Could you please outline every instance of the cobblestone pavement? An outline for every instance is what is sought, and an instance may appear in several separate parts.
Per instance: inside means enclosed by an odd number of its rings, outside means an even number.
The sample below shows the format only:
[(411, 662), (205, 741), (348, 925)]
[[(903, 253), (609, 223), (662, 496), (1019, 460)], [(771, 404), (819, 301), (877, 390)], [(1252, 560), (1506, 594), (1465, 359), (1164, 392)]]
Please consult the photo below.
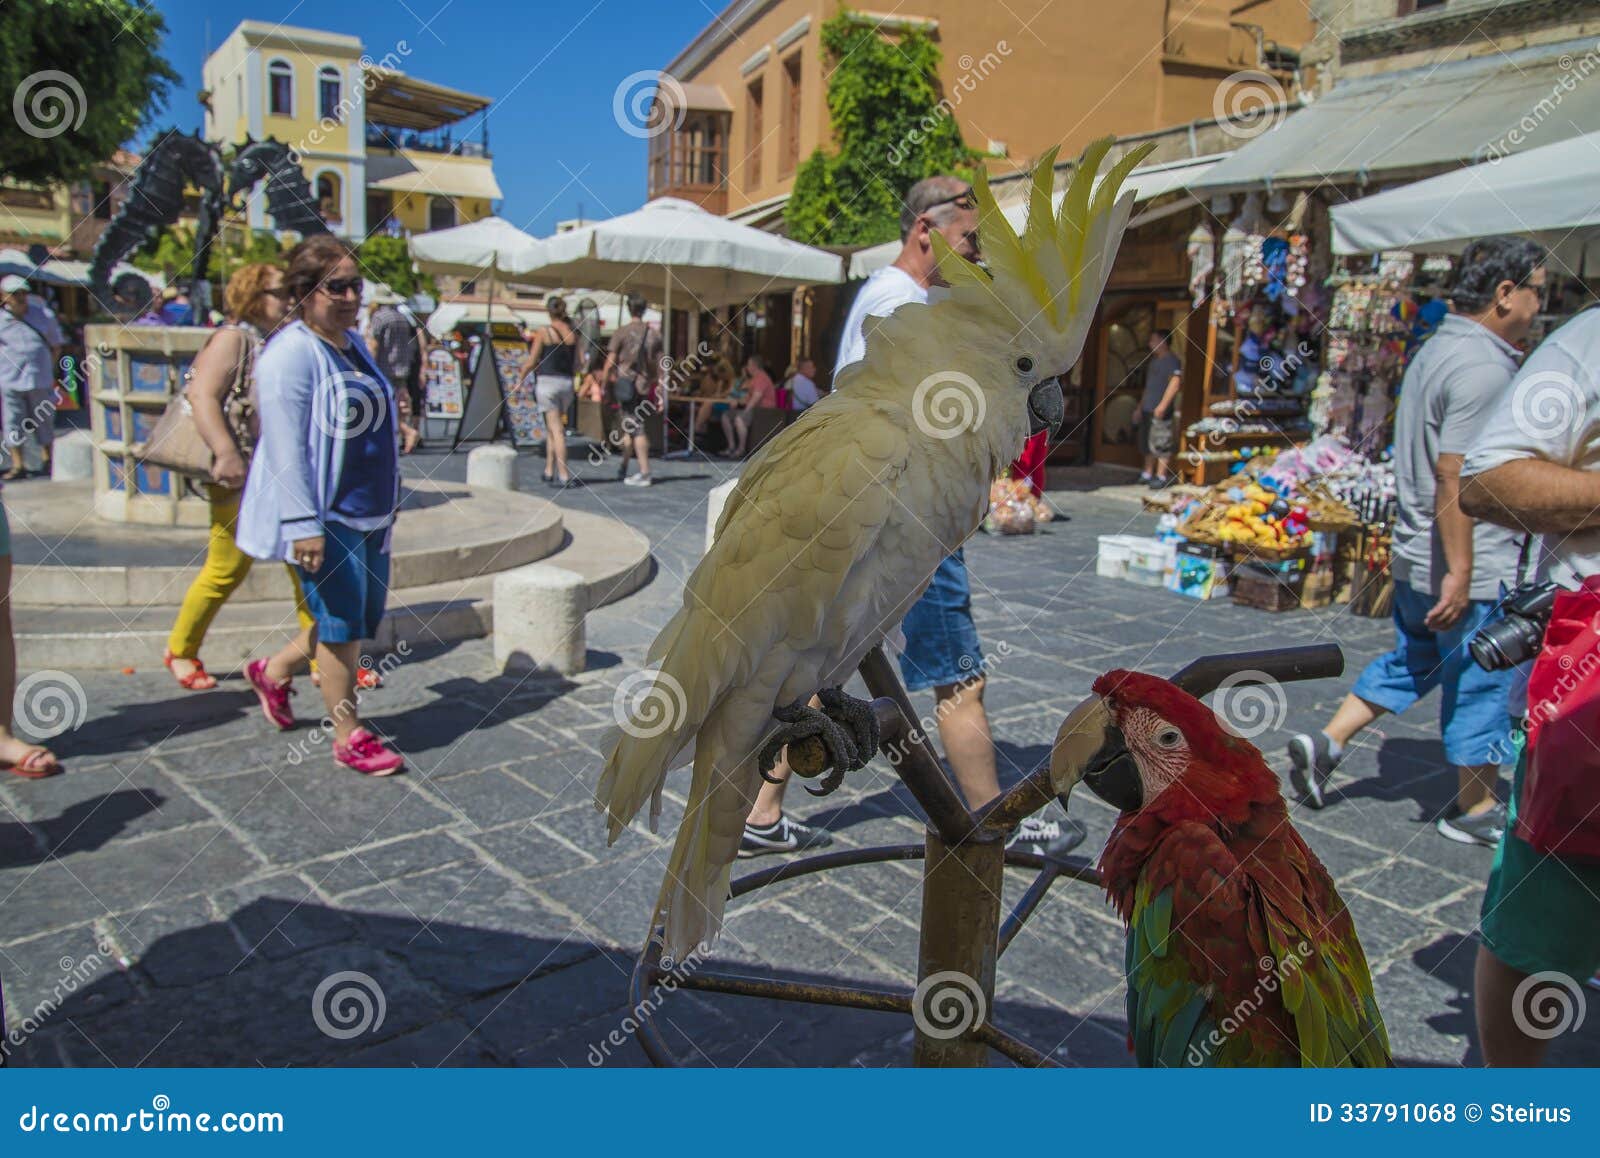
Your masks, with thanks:
[[(183, 694), (147, 656), (136, 674), (76, 673), (89, 705), (86, 723), (53, 741), (71, 770), (53, 781), (0, 783), (0, 963), (13, 1065), (642, 1064), (642, 1051), (624, 1032), (627, 975), (661, 877), (668, 843), (639, 829), (608, 850), (590, 796), (618, 680), (637, 668), (702, 546), (705, 494), (726, 466), (668, 463), (651, 490), (624, 489), (609, 478), (560, 502), (625, 519), (653, 537), (659, 572), (643, 591), (589, 618), (590, 671), (575, 679), (512, 679), (495, 673), (486, 640), (408, 656), (363, 709), (412, 759), (409, 775), (372, 782), (335, 768), (312, 730), (270, 733), (237, 675), (206, 695)], [(1150, 525), (1127, 495), (1067, 490), (1052, 496), (1072, 516), (1027, 539), (979, 538), (968, 547), (976, 619), (994, 663), (989, 702), (1006, 776), (1017, 777), (1045, 756), (1057, 725), (1101, 671), (1122, 665), (1167, 673), (1198, 654), (1333, 638), (1355, 668), (1386, 645), (1387, 625), (1336, 611), (1270, 615), (1094, 576), (1095, 535)], [(1433, 718), (1424, 710), (1373, 733), (1345, 763), (1331, 807), (1296, 819), (1353, 908), (1397, 1056), (1410, 1064), (1474, 1062), (1470, 991), (1475, 917), (1490, 854), (1441, 840), (1428, 824), (1453, 794)], [(715, 959), (751, 971), (904, 986), (913, 984), (920, 866), (894, 863), (816, 875), (737, 901)], [(1100, 895), (1078, 883), (1061, 884), (1001, 960), (995, 1020), (1068, 1063), (1125, 1065), (1121, 930)], [(702, 1065), (903, 1064), (909, 1057), (909, 1024), (893, 1015), (676, 992), (654, 1014), (675, 1048)], [(793, 793), (795, 814), (830, 829), (842, 848), (921, 840), (913, 806), (881, 760), (824, 801)], [(1320, 723), (1343, 693), (1343, 681), (1289, 686), (1262, 744), (1276, 764), (1288, 731)], [(1556, 1042), (1556, 1061), (1600, 1061), (1600, 1017)], [(1093, 853), (1109, 831), (1111, 811), (1082, 792)], [(460, 479), (464, 459), (421, 456), (407, 468)], [(674, 774), (663, 832), (671, 833), (687, 778)], [(523, 485), (536, 488), (539, 461), (523, 457)], [(1008, 879), (1008, 901), (1021, 894), (1028, 874)], [(296, 706), (309, 718), (315, 693), (304, 688)]]

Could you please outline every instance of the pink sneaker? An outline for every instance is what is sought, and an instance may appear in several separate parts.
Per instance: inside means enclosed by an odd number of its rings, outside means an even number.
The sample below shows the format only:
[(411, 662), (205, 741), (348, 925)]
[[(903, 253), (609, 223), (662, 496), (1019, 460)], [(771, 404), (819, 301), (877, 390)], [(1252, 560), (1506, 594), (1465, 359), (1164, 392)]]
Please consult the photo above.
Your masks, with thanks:
[(392, 775), (404, 766), (404, 758), (386, 746), (382, 740), (364, 728), (357, 728), (346, 742), (334, 741), (332, 748), (335, 762), (366, 775), (378, 777)]
[(262, 658), (249, 662), (245, 669), (246, 678), (256, 692), (263, 713), (269, 721), (282, 731), (295, 727), (296, 722), (288, 698), (296, 694), (289, 679), (280, 684), (274, 684), (266, 674), (267, 661)]

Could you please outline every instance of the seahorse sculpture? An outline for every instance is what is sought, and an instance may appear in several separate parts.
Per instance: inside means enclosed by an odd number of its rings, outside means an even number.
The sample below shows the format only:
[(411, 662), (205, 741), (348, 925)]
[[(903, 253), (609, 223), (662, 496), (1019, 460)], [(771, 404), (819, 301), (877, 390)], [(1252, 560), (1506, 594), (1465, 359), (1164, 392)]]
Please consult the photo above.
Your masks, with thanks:
[(156, 238), (162, 229), (175, 223), (183, 211), (185, 188), (191, 185), (201, 191), (190, 276), (199, 303), (207, 297), (205, 273), (211, 246), (227, 210), (236, 207), (259, 182), (266, 181), (267, 210), (278, 230), (293, 230), (304, 236), (328, 231), (328, 226), (319, 213), (306, 178), (290, 145), (273, 139), (256, 142), (248, 136), (225, 169), (220, 146), (170, 128), (154, 140), (136, 174), (128, 194), (97, 243), (91, 262), (91, 292), (104, 307), (117, 313), (109, 278), (112, 270), (132, 252)]

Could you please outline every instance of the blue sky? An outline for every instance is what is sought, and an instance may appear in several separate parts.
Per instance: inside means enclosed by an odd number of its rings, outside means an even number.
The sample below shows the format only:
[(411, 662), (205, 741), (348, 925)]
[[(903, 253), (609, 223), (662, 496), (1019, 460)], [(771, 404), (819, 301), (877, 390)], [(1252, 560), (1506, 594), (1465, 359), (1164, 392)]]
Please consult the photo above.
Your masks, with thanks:
[(500, 213), (538, 236), (552, 232), (557, 221), (578, 216), (607, 217), (639, 207), (645, 197), (645, 142), (624, 132), (613, 119), (613, 97), (621, 81), (637, 71), (659, 69), (723, 8), (722, 0), (709, 7), (698, 0), (578, 0), (560, 3), (501, 0), (255, 0), (155, 0), (169, 27), (162, 52), (183, 79), (152, 126), (200, 129), (202, 111), (196, 100), (203, 60), (243, 19), (269, 21), (359, 36), (374, 59), (380, 59), (403, 39), (411, 50), (401, 67), (410, 75), (490, 97), (489, 129), (495, 172), (505, 196)]

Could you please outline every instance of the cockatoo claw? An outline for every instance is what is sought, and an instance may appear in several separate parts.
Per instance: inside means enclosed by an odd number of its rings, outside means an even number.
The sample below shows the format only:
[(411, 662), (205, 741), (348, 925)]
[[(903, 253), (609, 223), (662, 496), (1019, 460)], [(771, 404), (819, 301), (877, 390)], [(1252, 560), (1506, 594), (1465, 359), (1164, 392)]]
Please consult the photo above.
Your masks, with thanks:
[[(803, 701), (774, 710), (773, 717), (786, 726), (778, 730), (763, 747), (758, 758), (758, 769), (766, 782), (780, 783), (781, 779), (771, 775), (770, 770), (788, 746), (813, 737), (826, 750), (828, 773), (815, 788), (808, 786), (807, 791), (816, 796), (828, 795), (839, 787), (846, 773), (863, 767), (878, 750), (879, 734), (876, 718), (868, 702), (852, 699), (836, 687), (817, 693), (822, 709), (812, 708)], [(792, 764), (790, 769), (801, 775), (807, 775)]]

